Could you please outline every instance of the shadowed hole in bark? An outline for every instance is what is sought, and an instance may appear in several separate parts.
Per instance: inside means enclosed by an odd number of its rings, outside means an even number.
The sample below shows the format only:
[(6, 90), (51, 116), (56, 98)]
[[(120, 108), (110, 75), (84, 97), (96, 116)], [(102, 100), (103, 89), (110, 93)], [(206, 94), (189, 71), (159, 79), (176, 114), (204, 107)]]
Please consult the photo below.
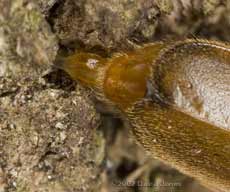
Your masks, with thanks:
[(58, 89), (62, 89), (68, 91), (74, 91), (76, 83), (70, 78), (68, 74), (67, 75), (64, 71), (57, 69), (55, 69), (55, 70), (43, 76), (44, 80), (49, 84), (50, 84), (51, 88)]

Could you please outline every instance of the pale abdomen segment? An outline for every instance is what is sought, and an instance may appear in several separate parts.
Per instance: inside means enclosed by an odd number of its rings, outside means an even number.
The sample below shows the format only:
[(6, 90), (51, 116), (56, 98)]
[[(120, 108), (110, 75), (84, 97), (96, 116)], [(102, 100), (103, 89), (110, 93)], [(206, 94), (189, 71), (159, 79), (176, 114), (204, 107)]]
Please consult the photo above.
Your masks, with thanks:
[(230, 129), (230, 47), (218, 43), (216, 44), (212, 42), (212, 44), (205, 41), (200, 42), (195, 40), (186, 42), (176, 45), (172, 48), (165, 51), (155, 62), (155, 69), (153, 75), (154, 86), (157, 87), (159, 95), (165, 102), (194, 117), (203, 120), (220, 127)]

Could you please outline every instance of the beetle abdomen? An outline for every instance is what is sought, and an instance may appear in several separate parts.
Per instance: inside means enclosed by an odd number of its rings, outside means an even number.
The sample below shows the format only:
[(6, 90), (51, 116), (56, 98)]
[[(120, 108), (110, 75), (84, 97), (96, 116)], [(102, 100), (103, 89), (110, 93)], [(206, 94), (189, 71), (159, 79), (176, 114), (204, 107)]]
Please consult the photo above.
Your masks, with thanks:
[(162, 53), (155, 63), (155, 68), (153, 76), (153, 83), (164, 101), (171, 104), (180, 110), (196, 118), (201, 119), (215, 125), (228, 129), (230, 129), (230, 46), (224, 44), (199, 40), (189, 40), (176, 44)]

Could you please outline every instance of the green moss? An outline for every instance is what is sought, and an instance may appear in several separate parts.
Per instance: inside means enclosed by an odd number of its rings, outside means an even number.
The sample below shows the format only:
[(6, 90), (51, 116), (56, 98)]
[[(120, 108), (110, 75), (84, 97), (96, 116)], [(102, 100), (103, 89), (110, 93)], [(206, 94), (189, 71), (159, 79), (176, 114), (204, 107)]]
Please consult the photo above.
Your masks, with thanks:
[(203, 10), (204, 14), (209, 14), (213, 12), (216, 8), (219, 4), (220, 6), (220, 0), (205, 0), (207, 1), (203, 1), (202, 7), (203, 5)]
[(100, 165), (103, 160), (105, 156), (105, 139), (102, 134), (101, 132), (96, 132), (95, 137), (95, 146), (96, 144), (95, 153), (95, 163), (98, 165)]
[(156, 2), (161, 12), (168, 13), (169, 14), (172, 10), (173, 12), (173, 5), (172, 0), (156, 0)]
[(26, 185), (23, 181), (18, 181), (17, 183), (16, 192), (29, 192), (29, 190)]
[(41, 18), (42, 16), (38, 11), (34, 10), (29, 12), (25, 15), (25, 22), (27, 25), (28, 26), (29, 26), (31, 30), (36, 31), (39, 29), (41, 22), (42, 18)]

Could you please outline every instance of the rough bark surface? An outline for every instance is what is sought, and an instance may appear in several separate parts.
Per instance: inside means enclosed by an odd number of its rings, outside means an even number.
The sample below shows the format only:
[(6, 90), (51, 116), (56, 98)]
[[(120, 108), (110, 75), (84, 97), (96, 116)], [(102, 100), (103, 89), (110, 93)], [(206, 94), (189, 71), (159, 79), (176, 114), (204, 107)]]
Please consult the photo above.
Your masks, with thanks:
[[(101, 171), (99, 166), (104, 157), (104, 140), (99, 132), (96, 131), (100, 121), (100, 117), (96, 112), (91, 103), (86, 92), (73, 91), (71, 80), (63, 79), (63, 73), (55, 77), (51, 74), (42, 79), (43, 75), (48, 72), (55, 57), (57, 49), (57, 41), (44, 17), (40, 12), (37, 5), (32, 1), (23, 1), (19, 0), (11, 1), (0, 1), (0, 9), (2, 10), (0, 14), (0, 192), (11, 191), (42, 191), (89, 191), (96, 190), (100, 185), (99, 174)], [(55, 81), (59, 83), (54, 84)]]

